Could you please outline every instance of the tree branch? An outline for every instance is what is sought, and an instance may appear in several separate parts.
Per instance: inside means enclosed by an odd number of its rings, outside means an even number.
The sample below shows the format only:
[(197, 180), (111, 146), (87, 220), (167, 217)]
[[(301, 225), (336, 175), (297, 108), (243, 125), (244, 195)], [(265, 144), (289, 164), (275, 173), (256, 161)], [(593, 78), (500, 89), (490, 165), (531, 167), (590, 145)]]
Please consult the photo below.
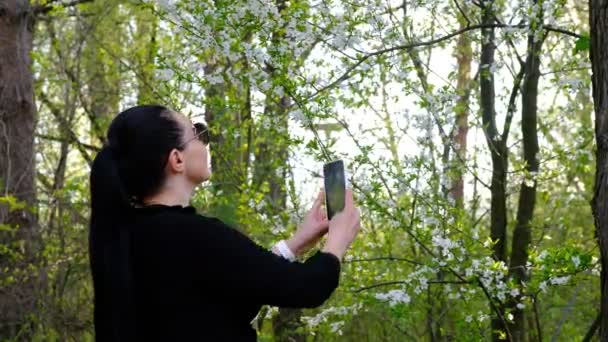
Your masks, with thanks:
[(583, 37), (583, 36), (574, 32), (564, 29), (556, 27), (550, 26), (544, 26), (544, 29), (547, 31), (559, 33), (563, 34), (579, 39)]
[(73, 7), (77, 5), (82, 3), (86, 3), (94, 1), (95, 0), (73, 0), (69, 2), (62, 3), (57, 5), (52, 5), (58, 1), (56, 0), (51, 2), (44, 5), (41, 5), (33, 7), (32, 10), (35, 15), (45, 14), (57, 7), (61, 7), (66, 8)]
[(46, 105), (57, 120), (62, 131), (70, 137), (67, 138), (76, 143), (77, 148), (89, 166), (92, 165), (92, 160), (91, 156), (87, 153), (83, 145), (78, 138), (75, 132), (71, 129), (69, 124), (65, 120), (62, 116), (60, 110), (52, 103), (48, 97), (45, 92), (41, 91), (39, 94), (42, 103)]
[[(321, 88), (311, 95), (306, 98), (309, 99), (313, 98), (319, 94), (336, 86), (351, 77), (351, 72), (354, 70), (370, 58), (391, 52), (410, 49), (418, 47), (433, 45), (452, 38), (469, 31), (486, 28), (528, 28), (528, 24), (519, 24), (515, 25), (503, 24), (479, 24), (466, 27), (453, 32), (444, 36), (429, 40), (415, 43), (400, 45), (375, 51), (362, 56), (356, 63), (347, 68), (343, 74), (335, 80), (326, 86)], [(567, 30), (550, 26), (544, 26), (544, 30), (565, 34), (573, 37), (580, 38), (581, 35)]]
[(582, 341), (584, 342), (588, 342), (592, 339), (599, 327), (601, 319), (601, 312), (600, 312), (590, 327), (588, 331), (584, 337)]
[[(378, 283), (376, 284), (359, 288), (359, 289), (352, 291), (355, 293), (359, 293), (363, 291), (368, 290), (379, 287), (385, 286), (396, 285), (405, 284), (408, 282), (404, 281), (392, 281), (388, 282)], [(427, 284), (470, 284), (473, 282), (467, 281), (459, 281), (457, 280), (453, 281), (449, 281), (438, 280), (434, 281), (428, 281)]]
[(389, 256), (387, 257), (377, 257), (361, 259), (357, 259), (345, 260), (343, 263), (367, 262), (380, 261), (384, 260), (391, 261), (403, 261), (414, 264), (418, 265), (422, 265), (424, 264), (413, 260), (408, 259), (396, 257)]
[(514, 80), (514, 82), (510, 97), (509, 102), (507, 109), (507, 113), (504, 124), (502, 135), (502, 141), (506, 143), (516, 107), (515, 103), (520, 88), (521, 82), (525, 73), (525, 66), (521, 66), (519, 71)]
[[(73, 143), (72, 139), (68, 139), (64, 138), (41, 134), (34, 135), (38, 138), (48, 140), (59, 142), (68, 142)], [(102, 149), (100, 147), (80, 142), (76, 142), (79, 144), (83, 147), (93, 152), (98, 152)]]
[(509, 341), (513, 341), (513, 339), (506, 320), (501, 312), (495, 304), (493, 299), (486, 287), (485, 287), (482, 282), (478, 277), (478, 284), (481, 288), (484, 293), (490, 304), (491, 308), (497, 316), (500, 321), (505, 329), (505, 332), (507, 336), (507, 340)]
[(466, 14), (459, 3), (458, 0), (453, 0), (458, 10), (465, 20), (467, 24), (467, 26), (470, 26), (471, 22), (467, 15)]

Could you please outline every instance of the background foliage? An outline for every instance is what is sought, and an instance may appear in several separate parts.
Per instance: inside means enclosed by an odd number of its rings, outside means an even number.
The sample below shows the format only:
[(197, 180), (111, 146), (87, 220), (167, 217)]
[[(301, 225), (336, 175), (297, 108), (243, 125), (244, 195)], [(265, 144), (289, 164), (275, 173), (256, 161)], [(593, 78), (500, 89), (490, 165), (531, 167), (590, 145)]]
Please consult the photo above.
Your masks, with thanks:
[[(131, 105), (154, 102), (165, 104), (211, 126), (213, 179), (197, 192), (193, 202), (200, 212), (222, 218), (265, 246), (291, 235), (321, 184), (321, 164), (334, 159), (344, 159), (362, 214), (363, 229), (344, 261), (340, 287), (321, 308), (292, 312), (264, 307), (256, 321), (260, 341), (466, 341), (495, 339), (568, 341), (581, 340), (597, 317), (600, 298), (598, 252), (591, 211), (594, 163), (587, 7), (578, 0), (386, 1), (222, 0), (92, 1), (66, 7), (57, 2), (36, 19), (32, 56), (38, 114), (36, 122), (36, 212), (42, 244), (39, 258), (28, 265), (27, 274), (43, 274), (43, 285), (37, 294), (39, 309), (12, 339), (31, 335), (33, 340), (92, 340), (92, 292), (87, 253), (88, 170), (112, 116)], [(21, 258), (19, 240), (0, 246), (2, 257)], [(4, 287), (21, 278), (6, 268), (0, 277)], [(8, 194), (0, 199), (14, 208), (22, 205)], [(533, 84), (535, 57), (539, 62), (537, 87)], [(535, 136), (538, 147), (534, 152), (527, 143)], [(504, 237), (496, 240), (503, 216)], [(9, 232), (17, 228), (2, 224), (0, 229)]]

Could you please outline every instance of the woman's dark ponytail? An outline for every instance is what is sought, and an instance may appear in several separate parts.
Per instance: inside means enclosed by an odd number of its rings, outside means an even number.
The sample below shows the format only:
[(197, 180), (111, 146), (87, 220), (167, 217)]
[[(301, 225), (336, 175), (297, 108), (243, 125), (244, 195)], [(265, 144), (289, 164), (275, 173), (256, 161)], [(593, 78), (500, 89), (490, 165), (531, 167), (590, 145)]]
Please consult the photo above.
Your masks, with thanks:
[(95, 291), (96, 341), (128, 341), (136, 338), (136, 325), (132, 276), (130, 238), (128, 227), (131, 220), (131, 210), (127, 195), (119, 175), (117, 163), (112, 150), (109, 146), (104, 146), (93, 162), (90, 179), (91, 199), (90, 251)]
[(128, 213), (131, 207), (129, 197), (120, 177), (115, 153), (109, 145), (105, 145), (97, 155), (93, 163), (90, 176), (91, 206), (92, 212), (92, 221), (103, 220), (109, 220)]
[(95, 296), (95, 328), (97, 341), (131, 341), (136, 339), (136, 323), (131, 262), (131, 241), (129, 229), (134, 219), (134, 204), (142, 201), (144, 197), (154, 194), (161, 187), (164, 180), (164, 163), (170, 151), (180, 145), (183, 134), (183, 130), (170, 110), (162, 106), (137, 106), (120, 113), (112, 122), (108, 131), (106, 143), (93, 161), (90, 178), (91, 211), (89, 241), (89, 249)]

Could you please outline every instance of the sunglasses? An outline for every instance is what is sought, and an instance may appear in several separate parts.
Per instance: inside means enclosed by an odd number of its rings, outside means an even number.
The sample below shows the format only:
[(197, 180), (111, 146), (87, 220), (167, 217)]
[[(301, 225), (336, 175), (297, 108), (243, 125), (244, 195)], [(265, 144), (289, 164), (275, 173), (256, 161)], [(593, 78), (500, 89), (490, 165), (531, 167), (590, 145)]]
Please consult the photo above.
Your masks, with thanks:
[(205, 146), (209, 144), (210, 136), (209, 138), (209, 133), (208, 129), (206, 125), (202, 123), (194, 123), (193, 125), (193, 129), (194, 137), (179, 145), (178, 148), (183, 148), (190, 142), (196, 139), (197, 139), (202, 142)]

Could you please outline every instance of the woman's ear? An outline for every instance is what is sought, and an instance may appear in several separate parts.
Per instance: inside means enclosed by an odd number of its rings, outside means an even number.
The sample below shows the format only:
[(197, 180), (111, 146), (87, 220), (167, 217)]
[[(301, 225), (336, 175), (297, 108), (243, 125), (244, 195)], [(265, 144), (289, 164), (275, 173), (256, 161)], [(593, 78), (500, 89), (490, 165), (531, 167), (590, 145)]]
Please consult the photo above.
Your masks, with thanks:
[(168, 167), (170, 172), (175, 173), (180, 173), (184, 171), (185, 170), (185, 166), (184, 162), (183, 155), (180, 150), (174, 149), (170, 152), (168, 159), (167, 167)]

